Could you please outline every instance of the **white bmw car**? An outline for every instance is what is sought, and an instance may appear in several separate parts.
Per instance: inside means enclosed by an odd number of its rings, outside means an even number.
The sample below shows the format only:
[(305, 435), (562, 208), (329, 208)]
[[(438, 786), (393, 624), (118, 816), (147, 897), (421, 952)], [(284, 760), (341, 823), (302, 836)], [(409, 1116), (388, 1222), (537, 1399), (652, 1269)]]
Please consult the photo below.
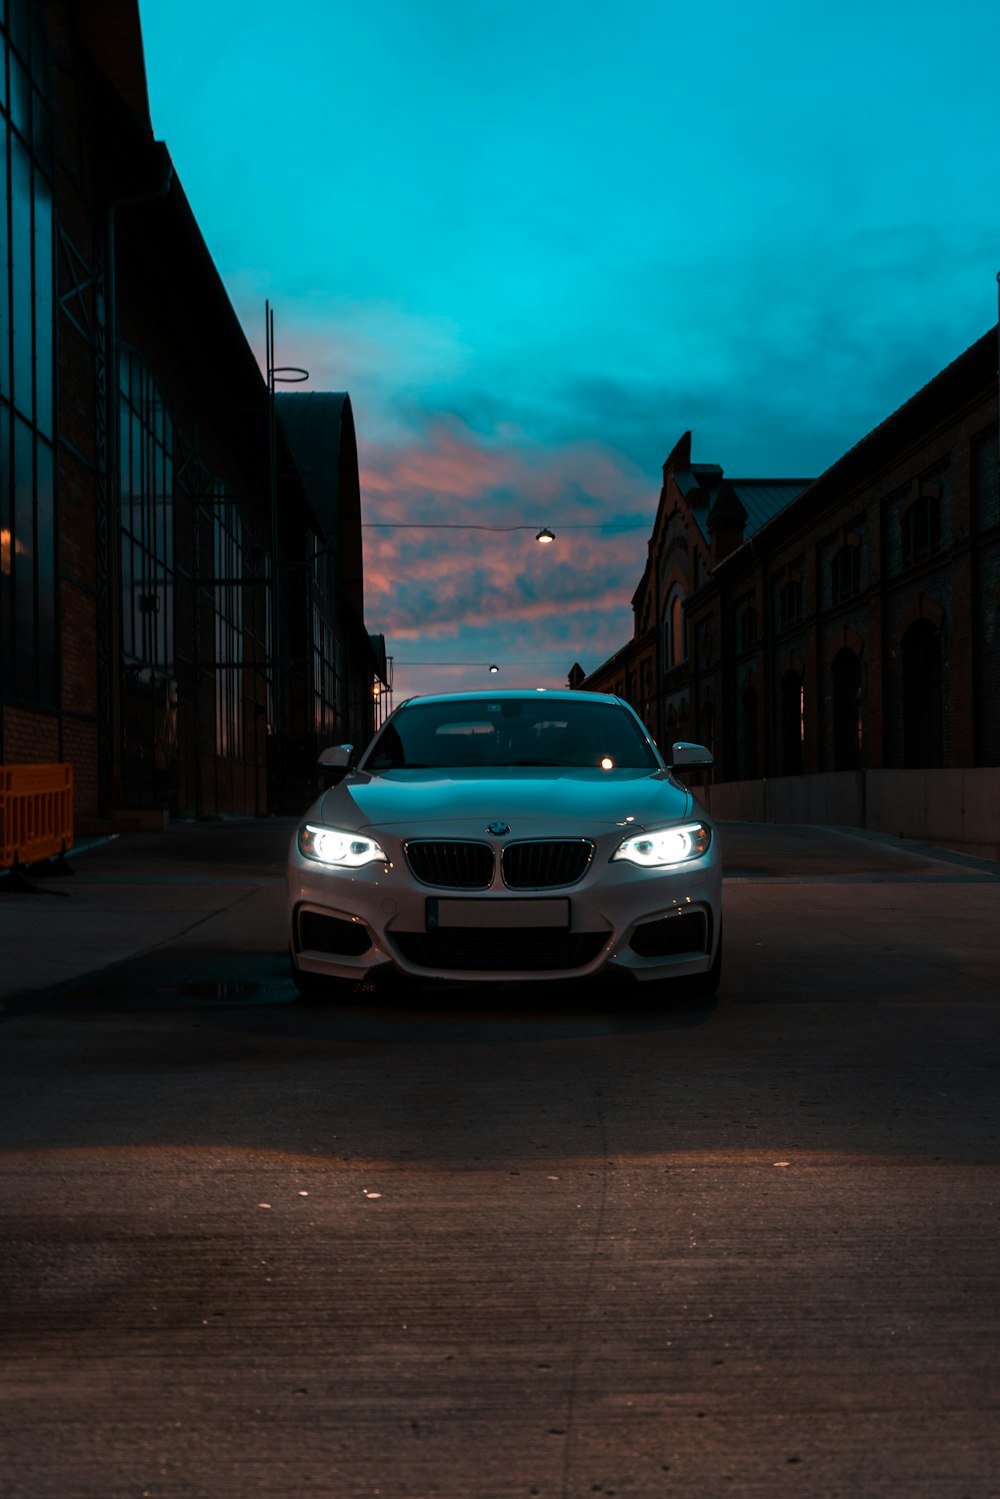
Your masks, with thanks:
[(619, 698), (582, 692), (521, 690), (429, 696), (406, 701), (393, 712), (359, 759), (348, 744), (325, 751), (320, 762), (337, 781), (313, 803), (292, 839), (288, 865), (289, 940), (293, 978), (303, 994), (322, 994), (388, 969), (416, 977), (457, 980), (564, 980), (617, 970), (644, 982), (681, 981), (686, 991), (709, 995), (718, 987), (722, 956), (721, 865), (717, 834), (703, 808), (671, 771), (713, 762), (709, 752), (698, 745), (674, 744), (668, 767), (633, 709)]

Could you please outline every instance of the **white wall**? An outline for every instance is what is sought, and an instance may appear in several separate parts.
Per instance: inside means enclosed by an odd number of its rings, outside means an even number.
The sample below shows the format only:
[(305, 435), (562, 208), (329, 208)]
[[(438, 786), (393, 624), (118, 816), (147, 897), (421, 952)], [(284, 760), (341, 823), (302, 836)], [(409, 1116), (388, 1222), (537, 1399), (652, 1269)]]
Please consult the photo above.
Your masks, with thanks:
[(855, 827), (934, 844), (987, 859), (1000, 860), (1000, 767), (945, 770), (879, 770), (831, 773), (718, 784), (699, 788), (696, 793), (714, 817), (724, 820), (801, 823)]

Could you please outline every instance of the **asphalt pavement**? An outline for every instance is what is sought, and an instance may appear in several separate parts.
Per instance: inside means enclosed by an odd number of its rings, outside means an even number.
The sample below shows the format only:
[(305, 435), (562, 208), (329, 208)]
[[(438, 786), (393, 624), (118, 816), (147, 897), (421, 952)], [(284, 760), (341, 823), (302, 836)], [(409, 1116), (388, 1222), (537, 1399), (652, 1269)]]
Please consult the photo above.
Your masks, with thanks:
[(719, 1001), (704, 1005), (583, 986), (424, 986), (415, 994), (302, 1005), (286, 974), (283, 867), (292, 821), (172, 826), (77, 851), (74, 876), (41, 893), (0, 895), (5, 1022), (0, 1028), (0, 1494), (5, 1499), (391, 1499), (1000, 1499), (1000, 1264), (995, 1247), (1000, 1175), (999, 866), (835, 829), (723, 824), (727, 955)]
[(285, 951), (282, 892), (286, 852), (296, 818), (174, 822), (165, 830), (82, 842), (68, 855), (69, 876), (46, 872), (32, 880), (34, 892), (15, 890), (11, 878), (0, 878), (0, 1009), (20, 1008), (41, 991), (57, 991), (91, 973), (151, 951), (198, 942), (220, 954)]

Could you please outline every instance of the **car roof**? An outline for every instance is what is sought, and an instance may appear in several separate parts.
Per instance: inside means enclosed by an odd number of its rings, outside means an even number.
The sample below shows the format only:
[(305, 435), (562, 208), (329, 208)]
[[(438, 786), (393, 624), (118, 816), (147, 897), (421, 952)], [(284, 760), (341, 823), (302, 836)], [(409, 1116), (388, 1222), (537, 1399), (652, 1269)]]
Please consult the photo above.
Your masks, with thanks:
[(416, 703), (430, 703), (491, 701), (500, 698), (530, 700), (541, 696), (558, 701), (573, 701), (588, 700), (626, 706), (621, 698), (612, 695), (569, 689), (525, 688), (505, 688), (417, 695), (403, 700), (397, 705), (397, 709)]

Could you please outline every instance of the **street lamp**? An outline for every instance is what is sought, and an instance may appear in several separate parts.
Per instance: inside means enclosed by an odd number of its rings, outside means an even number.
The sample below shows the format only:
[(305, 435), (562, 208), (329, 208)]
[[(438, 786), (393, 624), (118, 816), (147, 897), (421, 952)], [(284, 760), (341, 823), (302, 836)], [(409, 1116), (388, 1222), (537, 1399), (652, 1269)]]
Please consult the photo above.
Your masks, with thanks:
[[(504, 533), (533, 530), (531, 524), (501, 525), (458, 522), (400, 522), (362, 521), (361, 525), (363, 529), (396, 530), (427, 530), (442, 529)], [(535, 541), (547, 545), (556, 539), (554, 532), (546, 526), (536, 532)], [(600, 529), (599, 524), (593, 528)]]
[[(417, 661), (397, 660), (395, 664), (404, 667), (437, 667), (460, 668), (481, 667), (485, 664), (480, 661), (431, 660), (427, 661)], [(489, 662), (485, 667), (489, 674), (498, 674), (501, 669), (497, 663)]]

